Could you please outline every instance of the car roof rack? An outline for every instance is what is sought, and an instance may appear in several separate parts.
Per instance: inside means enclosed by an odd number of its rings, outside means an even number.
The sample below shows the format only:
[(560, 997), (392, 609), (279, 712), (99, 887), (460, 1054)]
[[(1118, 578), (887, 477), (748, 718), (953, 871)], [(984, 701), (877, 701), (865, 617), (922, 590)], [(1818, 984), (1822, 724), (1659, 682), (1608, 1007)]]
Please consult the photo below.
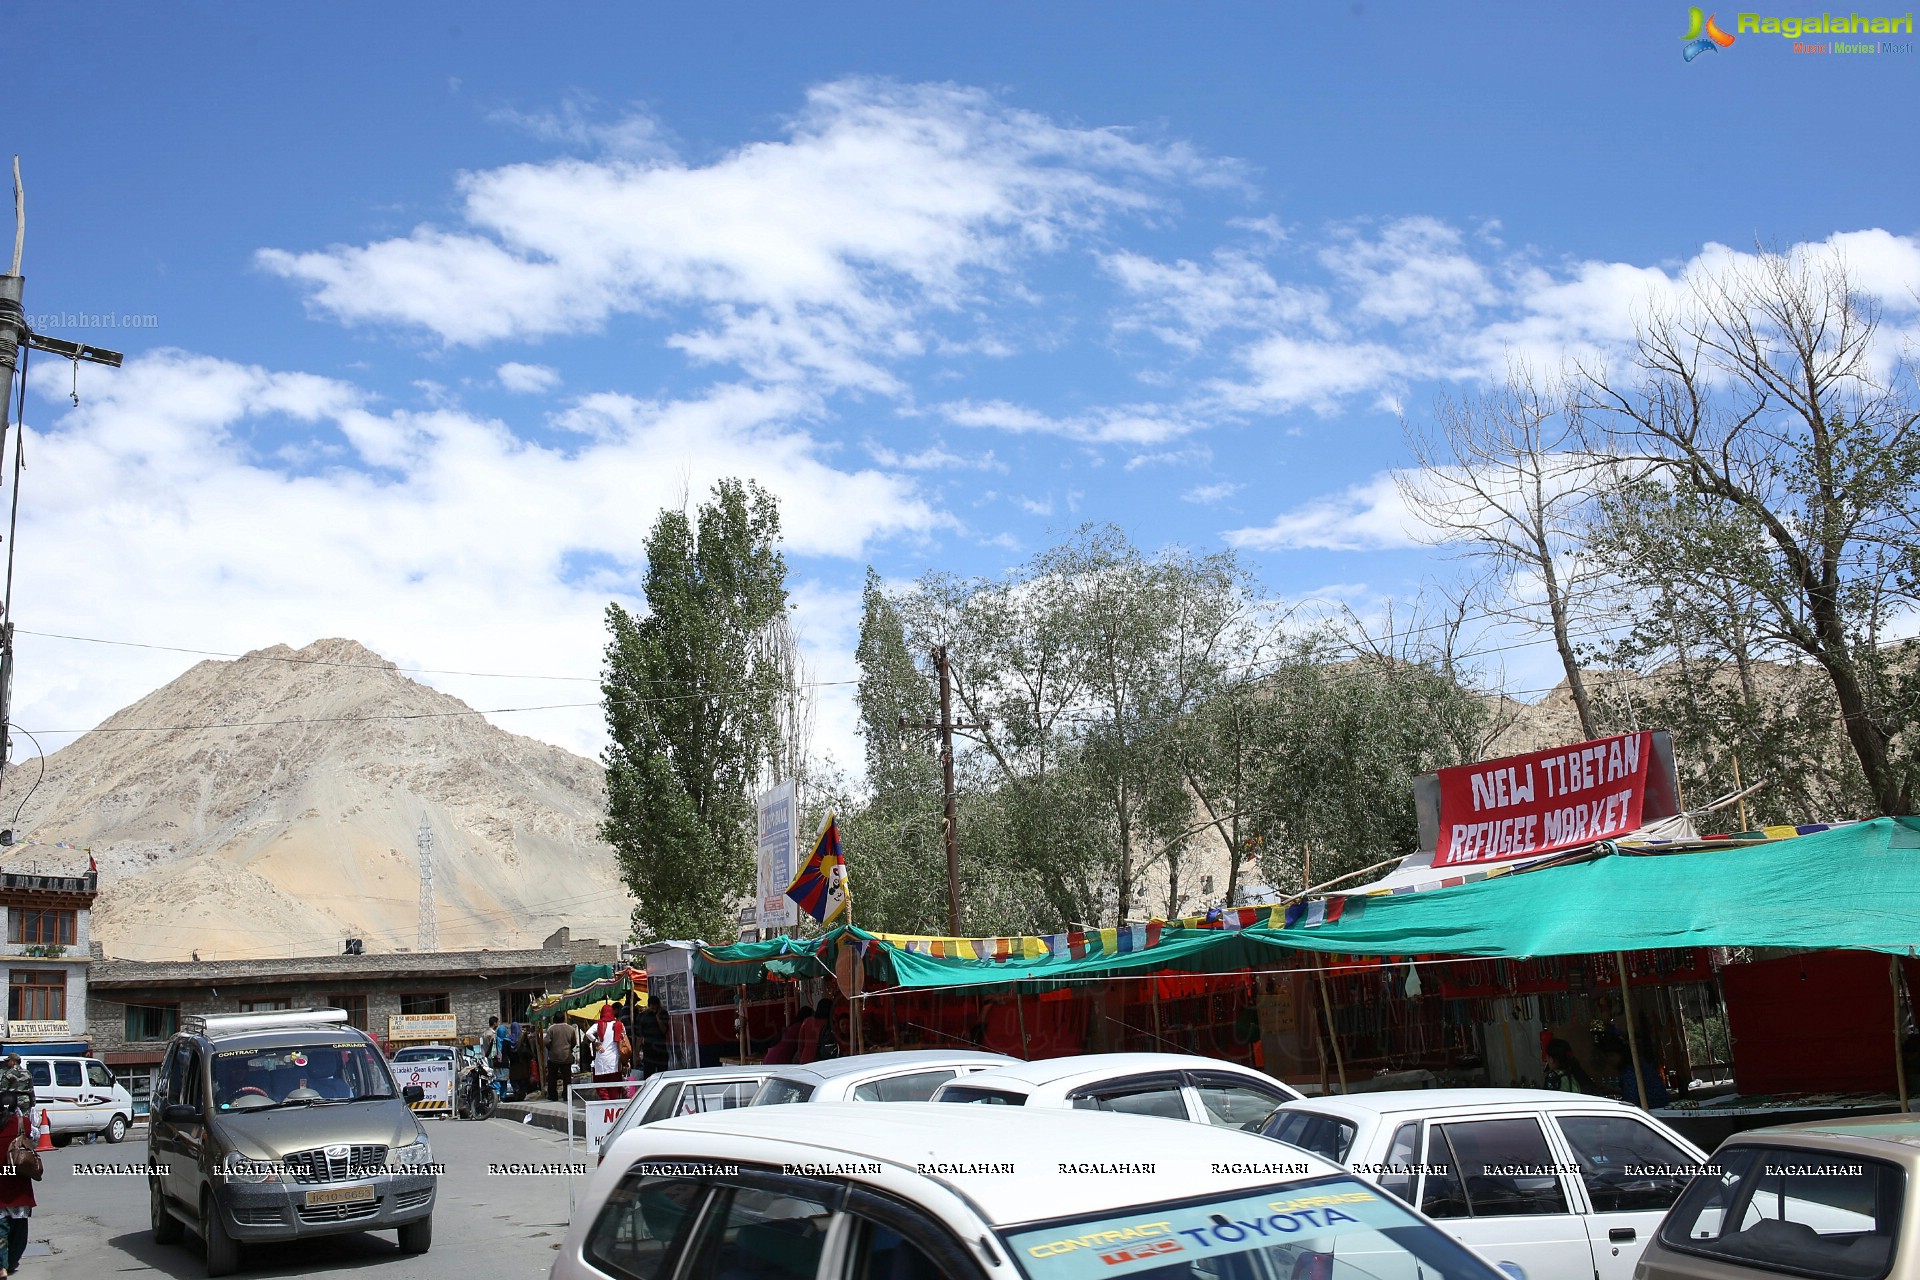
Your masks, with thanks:
[(181, 1031), (192, 1034), (223, 1035), (278, 1029), (338, 1027), (349, 1022), (347, 1011), (334, 1008), (310, 1008), (298, 1010), (187, 1015), (181, 1019)]

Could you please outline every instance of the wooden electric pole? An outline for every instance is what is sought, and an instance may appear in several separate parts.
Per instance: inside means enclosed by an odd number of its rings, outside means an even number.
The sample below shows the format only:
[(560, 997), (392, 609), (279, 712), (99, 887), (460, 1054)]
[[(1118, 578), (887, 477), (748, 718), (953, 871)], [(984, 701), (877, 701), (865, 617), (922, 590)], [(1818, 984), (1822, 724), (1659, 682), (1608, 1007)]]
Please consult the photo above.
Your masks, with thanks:
[(986, 726), (975, 724), (956, 724), (952, 717), (952, 683), (946, 646), (942, 645), (931, 649), (931, 657), (937, 674), (939, 691), (939, 719), (934, 722), (911, 723), (902, 718), (899, 727), (933, 731), (939, 735), (943, 785), (943, 824), (948, 892), (948, 936), (961, 937), (960, 887), (957, 844), (957, 794), (954, 776), (953, 734), (959, 730), (978, 730)]

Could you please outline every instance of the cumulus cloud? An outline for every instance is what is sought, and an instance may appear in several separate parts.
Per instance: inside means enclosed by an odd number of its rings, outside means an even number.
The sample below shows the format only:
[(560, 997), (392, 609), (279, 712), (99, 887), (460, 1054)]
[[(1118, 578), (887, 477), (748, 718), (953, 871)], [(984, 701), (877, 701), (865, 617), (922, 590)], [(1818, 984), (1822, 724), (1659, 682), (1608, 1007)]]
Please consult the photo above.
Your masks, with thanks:
[[(781, 498), (788, 552), (796, 557), (859, 558), (874, 542), (952, 527), (953, 521), (896, 472), (838, 467), (806, 422), (813, 403), (789, 389), (722, 385), (695, 399), (649, 403), (609, 392), (583, 397), (569, 412), (593, 425), (571, 450), (528, 443), (502, 422), (445, 408), (387, 408), (353, 384), (170, 351), (129, 361), (115, 379), (32, 435), (34, 502), (24, 505), (18, 607), (34, 629), (234, 651), (347, 634), (404, 665), (582, 676), (582, 685), (421, 677), (481, 708), (594, 700), (607, 594), (637, 595), (645, 536), (658, 509), (703, 497), (719, 477), (754, 477)], [(189, 659), (25, 637), (15, 717), (30, 729), (84, 729), (183, 669)], [(599, 712), (589, 707), (499, 717), (502, 726), (594, 755), (603, 737)], [(306, 463), (295, 470), (255, 442), (274, 434), (304, 441)], [(34, 380), (50, 400), (64, 392), (48, 374)]]
[(1216, 180), (1227, 171), (1178, 144), (1150, 144), (1123, 130), (1067, 126), (1008, 107), (978, 89), (855, 79), (819, 86), (779, 139), (753, 143), (702, 166), (666, 155), (560, 159), (469, 173), (461, 179), (462, 226), (422, 226), (402, 238), (309, 251), (262, 250), (260, 265), (304, 286), (315, 309), (349, 324), (382, 323), (424, 330), (450, 346), (596, 330), (615, 314), (689, 310), (698, 318), (679, 330), (674, 343), (696, 359), (739, 364), (757, 378), (802, 377), (892, 394), (901, 388), (886, 363), (924, 350), (929, 322), (995, 286), (1031, 255), (1055, 252), (1116, 214), (1154, 209), (1166, 184)]
[(496, 377), (503, 389), (514, 393), (531, 394), (548, 391), (558, 386), (561, 380), (558, 372), (549, 366), (516, 362), (507, 362), (496, 368)]
[(1081, 414), (1058, 416), (1002, 400), (981, 402), (959, 401), (938, 406), (938, 410), (947, 420), (959, 426), (996, 429), (1012, 433), (1050, 435), (1092, 444), (1153, 445), (1174, 439), (1199, 429), (1201, 423), (1158, 406), (1111, 406)]
[(1279, 514), (1267, 525), (1231, 530), (1224, 535), (1230, 546), (1251, 550), (1268, 551), (1307, 549), (1353, 551), (1419, 546), (1423, 524), (1407, 509), (1391, 472), (1383, 472), (1334, 494), (1318, 498)]

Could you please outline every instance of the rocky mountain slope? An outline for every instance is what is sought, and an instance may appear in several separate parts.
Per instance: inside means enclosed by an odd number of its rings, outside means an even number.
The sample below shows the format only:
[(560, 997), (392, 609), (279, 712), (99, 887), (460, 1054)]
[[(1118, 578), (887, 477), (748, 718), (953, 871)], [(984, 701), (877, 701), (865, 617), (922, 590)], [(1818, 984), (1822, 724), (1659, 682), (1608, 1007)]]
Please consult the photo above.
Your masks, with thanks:
[[(0, 852), (0, 869), (84, 869), (89, 846), (101, 872), (93, 927), (107, 954), (137, 959), (325, 954), (358, 936), (370, 952), (409, 949), (416, 945), (420, 878), (416, 836), (424, 816), (433, 834), (435, 905), (441, 949), (532, 947), (563, 923), (578, 936), (625, 937), (631, 904), (620, 884), (611, 851), (594, 833), (603, 808), (603, 773), (596, 763), (495, 727), (455, 699), (411, 680), (351, 639), (327, 639), (298, 650), (276, 645), (231, 661), (204, 661), (53, 755), (16, 828), (25, 843)], [(8, 795), (23, 791), (40, 765), (28, 760), (6, 780)]]

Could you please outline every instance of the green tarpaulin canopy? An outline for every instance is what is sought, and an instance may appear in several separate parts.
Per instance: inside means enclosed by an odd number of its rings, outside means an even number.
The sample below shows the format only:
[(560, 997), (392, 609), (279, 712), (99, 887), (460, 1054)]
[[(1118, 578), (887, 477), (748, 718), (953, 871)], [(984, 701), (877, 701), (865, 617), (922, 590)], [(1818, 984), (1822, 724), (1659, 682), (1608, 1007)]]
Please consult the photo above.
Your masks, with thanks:
[[(1156, 971), (1225, 972), (1270, 966), (1289, 952), (1390, 956), (1436, 955), (1527, 957), (1706, 946), (1856, 949), (1913, 955), (1920, 946), (1920, 817), (1878, 819), (1778, 841), (1690, 852), (1614, 852), (1586, 861), (1416, 893), (1348, 897), (1341, 917), (1329, 924), (1218, 930), (1166, 926), (1152, 945), (1120, 954), (1054, 955), (999, 961), (930, 955), (875, 940), (903, 988), (1019, 984), (1028, 989), (1112, 974)], [(874, 937), (857, 929), (838, 928), (809, 941), (780, 940), (697, 952), (694, 972), (708, 982), (729, 983), (829, 973), (841, 941)]]

